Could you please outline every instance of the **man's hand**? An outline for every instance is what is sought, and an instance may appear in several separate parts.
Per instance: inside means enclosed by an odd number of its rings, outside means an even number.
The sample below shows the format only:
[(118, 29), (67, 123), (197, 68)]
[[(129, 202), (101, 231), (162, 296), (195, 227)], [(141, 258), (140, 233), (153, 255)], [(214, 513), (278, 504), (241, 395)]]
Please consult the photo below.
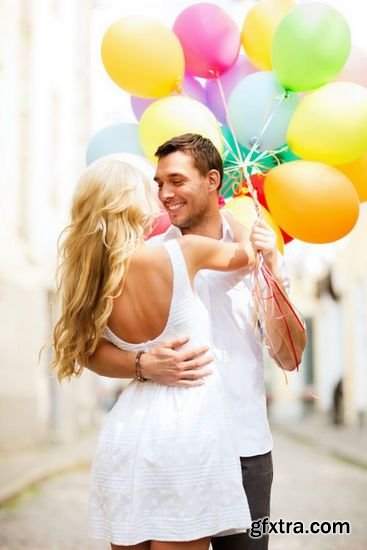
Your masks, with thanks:
[(265, 263), (269, 270), (276, 276), (278, 275), (278, 262), (277, 243), (276, 234), (264, 220), (256, 222), (252, 228), (250, 236), (250, 241), (253, 248), (254, 252), (261, 252)]
[(142, 355), (140, 361), (141, 369), (141, 373), (143, 377), (161, 384), (171, 386), (180, 386), (189, 387), (202, 385), (204, 382), (203, 378), (211, 374), (212, 370), (208, 367), (209, 363), (213, 361), (213, 357), (208, 352), (208, 346), (203, 346), (187, 350), (180, 350), (180, 348), (190, 340), (186, 337), (181, 338), (177, 338), (154, 347), (148, 352)]

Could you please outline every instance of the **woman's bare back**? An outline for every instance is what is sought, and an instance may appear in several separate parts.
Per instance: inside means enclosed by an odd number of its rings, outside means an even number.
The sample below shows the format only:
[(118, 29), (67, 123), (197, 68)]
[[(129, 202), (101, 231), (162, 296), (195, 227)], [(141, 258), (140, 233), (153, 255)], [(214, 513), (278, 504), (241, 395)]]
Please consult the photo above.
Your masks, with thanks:
[(144, 341), (153, 340), (161, 334), (167, 325), (173, 290), (173, 274), (171, 262), (168, 253), (163, 246), (155, 248), (144, 246), (135, 253), (130, 263), (121, 295), (114, 300), (113, 309), (108, 324), (113, 333), (127, 342), (134, 343), (139, 343)]
[[(173, 292), (173, 269), (169, 254), (164, 246), (154, 247), (143, 246), (135, 252), (129, 265), (123, 289), (120, 296), (114, 300), (113, 310), (108, 323), (109, 327), (115, 335), (126, 342), (134, 344), (156, 339), (164, 330), (168, 321)], [(185, 267), (180, 263), (181, 270), (186, 268), (192, 285), (194, 277), (198, 270), (205, 268), (224, 271), (243, 268), (248, 266), (252, 251), (249, 252), (250, 245), (246, 247), (241, 244), (223, 242), (215, 239), (193, 235), (187, 235), (177, 240), (183, 256)]]

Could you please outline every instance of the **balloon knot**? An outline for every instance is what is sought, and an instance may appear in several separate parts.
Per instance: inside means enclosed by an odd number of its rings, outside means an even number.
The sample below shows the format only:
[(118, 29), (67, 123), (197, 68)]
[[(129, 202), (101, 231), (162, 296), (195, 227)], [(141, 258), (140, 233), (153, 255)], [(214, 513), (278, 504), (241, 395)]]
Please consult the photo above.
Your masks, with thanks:
[(252, 149), (252, 146), (256, 152), (257, 151), (258, 151), (260, 147), (260, 143), (258, 137), (256, 136), (252, 136), (254, 137), (250, 138), (249, 143)]
[(179, 94), (182, 94), (183, 92), (182, 82), (182, 78), (180, 77), (178, 77), (176, 81), (175, 91)]
[(236, 186), (234, 190), (234, 195), (232, 196), (237, 197), (244, 196), (249, 194), (249, 191), (247, 187), (245, 182), (242, 182)]
[(219, 77), (219, 71), (216, 69), (208, 69), (208, 72), (211, 78), (213, 78), (217, 80)]

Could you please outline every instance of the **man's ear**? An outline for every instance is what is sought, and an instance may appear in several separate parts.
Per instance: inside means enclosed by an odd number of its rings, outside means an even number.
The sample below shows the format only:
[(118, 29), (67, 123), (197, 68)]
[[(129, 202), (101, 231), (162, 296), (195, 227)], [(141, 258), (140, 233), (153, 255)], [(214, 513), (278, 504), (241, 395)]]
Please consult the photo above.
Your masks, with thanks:
[(209, 184), (208, 188), (209, 192), (216, 191), (220, 185), (220, 175), (218, 171), (214, 169), (213, 169), (208, 172), (208, 178)]

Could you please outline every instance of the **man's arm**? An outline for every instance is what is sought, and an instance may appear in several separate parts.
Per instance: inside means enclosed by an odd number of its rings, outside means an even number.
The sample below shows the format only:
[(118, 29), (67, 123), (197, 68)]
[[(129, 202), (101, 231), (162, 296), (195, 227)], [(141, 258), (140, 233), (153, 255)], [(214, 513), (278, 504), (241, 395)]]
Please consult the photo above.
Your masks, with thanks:
[(266, 304), (263, 317), (267, 342), (269, 346), (269, 353), (280, 367), (289, 371), (296, 369), (301, 362), (303, 353), (307, 340), (306, 331), (303, 323), (289, 306), (289, 300), (279, 267), (275, 233), (263, 221), (254, 226), (250, 236), (251, 243), (255, 251), (261, 251), (265, 265), (272, 275), (268, 282), (270, 286), (265, 293), (272, 298), (264, 301)]
[[(212, 373), (209, 363), (214, 359), (208, 352), (208, 348), (203, 346), (188, 350), (181, 350), (182, 346), (188, 342), (188, 338), (184, 337), (171, 340), (156, 346), (142, 355), (140, 361), (141, 373), (143, 377), (162, 384), (172, 386), (195, 386), (203, 384), (203, 377)], [(100, 375), (113, 378), (136, 378), (135, 363), (136, 353), (121, 350), (102, 337), (98, 344), (95, 352), (89, 359), (88, 364), (83, 366)]]
[(289, 301), (286, 291), (282, 286), (281, 279), (276, 277), (274, 272), (272, 272), (273, 276), (278, 280), (270, 283), (269, 293), (273, 296), (264, 313), (264, 320), (266, 337), (269, 348), (269, 354), (282, 369), (291, 371), (297, 368), (302, 360), (302, 356), (306, 343), (307, 339), (305, 326), (297, 314), (292, 311), (286, 303), (284, 296)]

